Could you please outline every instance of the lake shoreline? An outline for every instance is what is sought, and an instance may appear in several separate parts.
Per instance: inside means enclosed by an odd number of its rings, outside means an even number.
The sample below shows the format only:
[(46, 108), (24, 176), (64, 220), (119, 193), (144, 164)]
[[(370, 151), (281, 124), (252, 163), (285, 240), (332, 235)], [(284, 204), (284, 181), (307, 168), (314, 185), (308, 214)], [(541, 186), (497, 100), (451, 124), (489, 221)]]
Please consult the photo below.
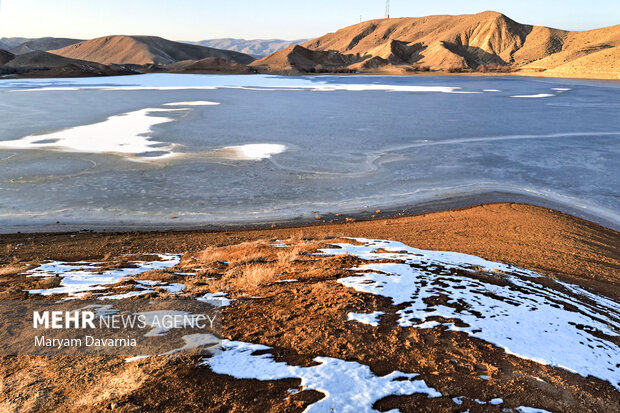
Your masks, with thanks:
[(620, 224), (610, 217), (605, 217), (576, 206), (570, 206), (544, 198), (506, 192), (494, 191), (483, 193), (457, 196), (413, 204), (383, 206), (379, 205), (370, 205), (364, 208), (354, 208), (339, 210), (332, 212), (314, 211), (291, 218), (273, 219), (267, 218), (255, 219), (252, 223), (249, 219), (217, 223), (182, 222), (183, 215), (171, 215), (169, 222), (126, 222), (110, 223), (76, 222), (38, 223), (37, 224), (13, 223), (8, 219), (1, 221), (0, 235), (54, 233), (94, 232), (99, 233), (132, 232), (142, 233), (157, 232), (227, 231), (244, 231), (268, 229), (279, 229), (337, 224), (359, 221), (371, 221), (381, 219), (388, 219), (448, 211), (495, 204), (508, 203), (544, 208), (562, 214), (587, 221), (594, 225), (615, 231), (620, 231)]
[(616, 286), (620, 294), (620, 257), (616, 246), (620, 243), (620, 233), (591, 222), (547, 208), (517, 203), (489, 203), (415, 215), (386, 217), (382, 213), (373, 219), (335, 223), (317, 223), (313, 225), (291, 225), (271, 228), (258, 228), (230, 230), (167, 230), (144, 232), (128, 230), (112, 232), (25, 233), (0, 235), (0, 260), (7, 262), (38, 261), (43, 258), (71, 261), (100, 259), (109, 254), (181, 253), (203, 249), (211, 245), (223, 245), (257, 239), (284, 239), (300, 234), (312, 237), (344, 236), (386, 239), (400, 241), (417, 248), (460, 252), (514, 265), (586, 284), (609, 294), (609, 283)]

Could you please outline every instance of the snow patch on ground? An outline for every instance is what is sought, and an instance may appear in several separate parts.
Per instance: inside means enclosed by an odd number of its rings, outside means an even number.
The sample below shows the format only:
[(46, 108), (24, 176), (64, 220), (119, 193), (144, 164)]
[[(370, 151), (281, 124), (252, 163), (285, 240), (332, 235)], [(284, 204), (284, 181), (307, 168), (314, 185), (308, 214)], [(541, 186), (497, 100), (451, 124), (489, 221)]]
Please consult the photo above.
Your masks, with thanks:
[(442, 396), (434, 389), (427, 386), (423, 380), (414, 380), (418, 375), (395, 371), (383, 377), (374, 375), (369, 367), (361, 364), (328, 357), (318, 357), (313, 360), (318, 365), (309, 367), (292, 366), (282, 362), (276, 362), (270, 354), (253, 355), (258, 351), (271, 350), (266, 346), (235, 341), (223, 340), (223, 352), (203, 360), (202, 364), (210, 367), (214, 373), (233, 376), (238, 379), (276, 380), (292, 378), (300, 378), (303, 390), (315, 390), (323, 393), (325, 397), (307, 407), (306, 412), (373, 412), (372, 406), (376, 401), (391, 395), (406, 395), (421, 393), (433, 398)]
[(209, 302), (215, 302), (215, 303), (220, 305), (221, 306), (230, 306), (232, 301), (231, 299), (225, 298), (228, 294), (221, 292), (217, 292), (219, 293), (208, 293), (206, 294), (202, 297), (197, 298), (198, 301)]
[(521, 406), (516, 408), (516, 411), (520, 413), (551, 413), (550, 411), (542, 409), (524, 406)]
[(379, 326), (379, 317), (385, 313), (380, 311), (376, 311), (369, 314), (357, 313), (349, 312), (346, 318), (350, 321), (355, 321), (363, 324), (367, 324), (373, 326)]
[[(106, 290), (109, 286), (117, 283), (126, 278), (130, 278), (145, 272), (155, 270), (163, 270), (176, 266), (180, 261), (180, 256), (171, 254), (158, 254), (159, 260), (155, 261), (142, 261), (130, 262), (132, 268), (123, 268), (100, 271), (102, 264), (98, 263), (70, 263), (56, 261), (44, 264), (26, 272), (29, 277), (62, 277), (60, 286), (47, 289), (27, 290), (31, 294), (36, 294), (46, 296), (58, 294), (66, 294), (72, 298), (78, 298), (91, 291)], [(109, 299), (120, 299), (148, 293), (153, 291), (141, 291), (103, 297)], [(139, 281), (138, 284), (148, 285), (148, 281)]]
[[(576, 297), (555, 289), (543, 287), (536, 282), (540, 275), (530, 271), (460, 253), (419, 250), (398, 242), (377, 240), (357, 239), (364, 245), (334, 244), (337, 248), (321, 250), (327, 255), (351, 254), (371, 262), (351, 270), (357, 275), (340, 279), (340, 283), (355, 290), (391, 298), (394, 305), (407, 304), (406, 308), (398, 311), (400, 327), (431, 327), (425, 323), (434, 322), (436, 327), (463, 332), (496, 345), (511, 354), (541, 363), (563, 368), (584, 376), (591, 376), (606, 380), (620, 390), (620, 347), (612, 342), (620, 330), (620, 304), (610, 299), (588, 292), (577, 286), (558, 282), (558, 289), (567, 288)], [(435, 305), (427, 304), (433, 298), (441, 298), (446, 304)], [(497, 279), (496, 283), (484, 281), (484, 277), (475, 277), (476, 273)], [(402, 263), (372, 263), (379, 259), (398, 260)]]

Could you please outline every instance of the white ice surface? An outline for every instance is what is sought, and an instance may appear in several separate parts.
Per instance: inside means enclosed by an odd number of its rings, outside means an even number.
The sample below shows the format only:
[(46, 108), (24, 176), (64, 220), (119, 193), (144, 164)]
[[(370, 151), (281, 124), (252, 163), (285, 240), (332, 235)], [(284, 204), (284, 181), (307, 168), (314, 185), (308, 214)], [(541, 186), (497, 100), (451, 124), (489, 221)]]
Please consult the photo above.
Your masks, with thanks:
[(177, 102), (167, 103), (163, 105), (165, 106), (214, 106), (219, 105), (221, 104), (217, 102), (207, 101), (188, 101), (184, 102)]
[(391, 395), (407, 395), (421, 393), (433, 398), (442, 396), (435, 389), (428, 387), (423, 380), (414, 380), (418, 375), (395, 371), (383, 377), (374, 375), (369, 367), (358, 363), (325, 357), (318, 357), (313, 360), (319, 365), (308, 367), (291, 366), (283, 362), (276, 362), (270, 354), (252, 355), (257, 351), (270, 350), (268, 346), (226, 340), (222, 341), (223, 351), (203, 361), (202, 365), (208, 365), (214, 373), (233, 376), (238, 379), (277, 380), (298, 377), (304, 390), (315, 390), (325, 394), (324, 398), (308, 406), (304, 412), (373, 412), (372, 405), (378, 400)]
[[(605, 380), (620, 390), (620, 347), (612, 342), (620, 330), (620, 304), (611, 299), (588, 292), (577, 286), (558, 282), (556, 286), (566, 288), (579, 298), (554, 289), (543, 287), (535, 281), (542, 276), (533, 272), (469, 255), (451, 252), (427, 251), (413, 248), (398, 242), (360, 239), (363, 245), (337, 244), (338, 248), (322, 250), (326, 254), (351, 254), (372, 262), (352, 269), (357, 275), (340, 279), (339, 283), (357, 290), (390, 298), (394, 305), (407, 304), (406, 308), (397, 312), (399, 316), (398, 324), (402, 327), (430, 327), (425, 323), (433, 321), (447, 329), (460, 331), (494, 344), (511, 354), (541, 363), (563, 368), (584, 376), (590, 375)], [(503, 286), (477, 279), (466, 275), (476, 271), (486, 271), (508, 285)], [(380, 259), (402, 260), (402, 263), (372, 263)], [(430, 298), (442, 298), (446, 304), (428, 304)], [(443, 323), (436, 322), (439, 317), (444, 319)]]
[(548, 94), (540, 93), (542, 94), (526, 95), (518, 95), (510, 96), (513, 98), (542, 98), (553, 97), (556, 95), (552, 94)]
[(379, 322), (378, 320), (380, 316), (384, 314), (384, 313), (380, 311), (376, 311), (368, 314), (360, 313), (354, 313), (352, 312), (348, 313), (347, 318), (350, 321), (355, 321), (363, 324), (367, 324), (373, 326), (378, 326)]
[(94, 84), (92, 80), (78, 79), (65, 79), (61, 81), (39, 80), (32, 80), (15, 82), (7, 81), (0, 84), (0, 88), (8, 88), (12, 93), (26, 92), (96, 90), (113, 91), (159, 90), (169, 91), (174, 90), (204, 90), (227, 89), (242, 89), (260, 91), (286, 91), (307, 90), (320, 92), (333, 91), (373, 91), (396, 92), (429, 93), (482, 93), (478, 91), (463, 91), (461, 87), (451, 86), (399, 85), (364, 83), (330, 83), (317, 78), (299, 77), (283, 78), (279, 76), (264, 76), (260, 75), (242, 76), (224, 76), (183, 75), (150, 74), (126, 77), (109, 77)]
[(225, 147), (212, 151), (212, 154), (225, 159), (254, 160), (258, 160), (267, 159), (274, 155), (284, 152), (288, 148), (284, 145), (278, 144), (248, 144), (244, 145), (232, 146)]

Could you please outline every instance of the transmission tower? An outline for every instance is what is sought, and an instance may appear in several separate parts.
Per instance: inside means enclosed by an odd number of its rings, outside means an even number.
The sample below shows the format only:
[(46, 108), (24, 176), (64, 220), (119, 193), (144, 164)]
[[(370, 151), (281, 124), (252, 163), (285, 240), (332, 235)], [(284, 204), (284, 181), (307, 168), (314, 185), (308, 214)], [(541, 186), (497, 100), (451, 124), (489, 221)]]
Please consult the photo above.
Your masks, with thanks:
[(390, 1), (388, 0), (386, 0), (385, 13), (385, 18), (388, 19), (390, 18)]

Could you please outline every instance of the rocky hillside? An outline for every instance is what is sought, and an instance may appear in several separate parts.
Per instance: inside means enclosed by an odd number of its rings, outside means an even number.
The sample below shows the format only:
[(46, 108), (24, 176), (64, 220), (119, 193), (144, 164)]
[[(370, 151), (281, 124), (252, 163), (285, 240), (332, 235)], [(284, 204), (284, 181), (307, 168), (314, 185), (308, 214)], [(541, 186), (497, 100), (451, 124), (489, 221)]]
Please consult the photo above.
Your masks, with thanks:
[(242, 64), (247, 64), (255, 60), (251, 56), (241, 53), (170, 41), (159, 37), (151, 36), (107, 36), (78, 43), (51, 52), (60, 56), (106, 64), (165, 65), (187, 60), (199, 60), (211, 57), (220, 58)]
[(297, 46), (293, 46), (252, 63), (253, 67), (262, 72), (294, 73), (333, 72), (381, 72), (404, 73), (421, 71), (468, 72), (516, 72), (555, 76), (618, 78), (618, 48), (620, 44), (620, 25), (586, 32), (571, 32), (544, 27), (520, 24), (500, 13), (490, 11), (474, 15), (440, 16), (373, 20), (354, 25)]
[(14, 59), (15, 56), (11, 53), (5, 50), (0, 49), (0, 65), (3, 65)]
[(101, 76), (133, 74), (137, 72), (127, 67), (116, 65), (105, 65), (97, 63), (67, 58), (42, 51), (36, 51), (25, 54), (16, 56), (9, 54), (13, 57), (3, 63), (2, 58), (2, 54), (0, 52), (0, 74), (25, 76), (34, 77), (68, 77)]

